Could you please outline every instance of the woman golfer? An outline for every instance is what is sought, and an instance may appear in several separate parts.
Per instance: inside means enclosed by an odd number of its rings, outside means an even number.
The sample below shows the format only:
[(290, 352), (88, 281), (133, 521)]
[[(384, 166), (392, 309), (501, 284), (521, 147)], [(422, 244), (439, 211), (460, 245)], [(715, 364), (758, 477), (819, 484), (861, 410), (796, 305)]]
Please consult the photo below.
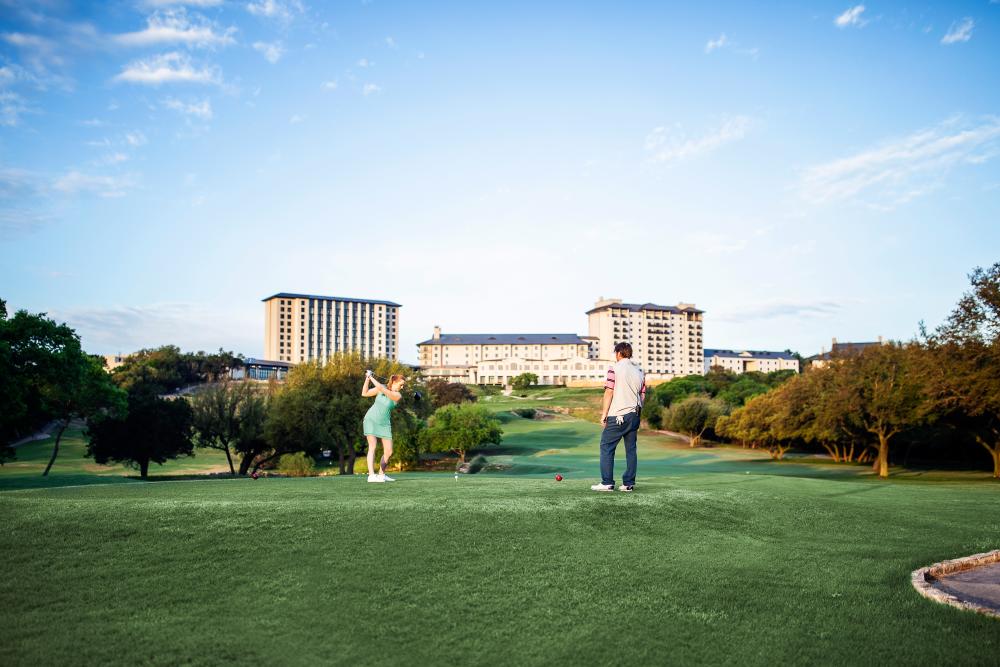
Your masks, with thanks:
[[(368, 442), (367, 462), (368, 466), (368, 482), (373, 483), (391, 482), (395, 480), (385, 474), (385, 469), (392, 454), (392, 439), (390, 414), (401, 398), (401, 390), (406, 382), (402, 375), (393, 375), (389, 378), (388, 387), (377, 381), (370, 371), (366, 371), (366, 378), (362, 390), (362, 397), (376, 397), (374, 402), (365, 415), (363, 422), (363, 430)], [(383, 452), (378, 473), (375, 472), (374, 460), (378, 437), (382, 440)]]

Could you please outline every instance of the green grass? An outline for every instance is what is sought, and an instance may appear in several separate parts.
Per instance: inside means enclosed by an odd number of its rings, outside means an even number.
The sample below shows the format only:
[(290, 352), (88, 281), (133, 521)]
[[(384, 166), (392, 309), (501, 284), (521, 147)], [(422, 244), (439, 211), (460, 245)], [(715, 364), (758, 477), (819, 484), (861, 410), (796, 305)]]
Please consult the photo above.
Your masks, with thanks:
[[(138, 482), (139, 470), (120, 465), (99, 465), (86, 456), (86, 442), (81, 428), (69, 428), (61, 440), (59, 454), (48, 476), (41, 476), (50, 458), (55, 437), (22, 445), (16, 448), (16, 460), (5, 463), (0, 469), (0, 489), (25, 488), (52, 486)], [(183, 457), (169, 461), (162, 465), (150, 464), (150, 475), (158, 477), (169, 476), (201, 475), (213, 472), (229, 472), (224, 453), (218, 450), (197, 448), (193, 457)]]
[[(1, 546), (7, 565), (0, 584), (4, 664), (218, 664), (239, 661), (257, 664), (760, 664), (998, 664), (1000, 629), (997, 621), (929, 602), (911, 590), (909, 571), (936, 561), (1000, 547), (1000, 487), (986, 478), (940, 473), (932, 481), (910, 474), (881, 483), (865, 468), (768, 461), (762, 454), (735, 449), (694, 450), (663, 437), (641, 437), (639, 486), (634, 494), (592, 494), (597, 468), (597, 426), (568, 418), (525, 420), (499, 409), (506, 435), (504, 447), (487, 455), (509, 466), (498, 475), (400, 474), (395, 485), (367, 485), (361, 477), (164, 482), (5, 490), (0, 492)], [(560, 484), (550, 478), (554, 469), (567, 476)]]

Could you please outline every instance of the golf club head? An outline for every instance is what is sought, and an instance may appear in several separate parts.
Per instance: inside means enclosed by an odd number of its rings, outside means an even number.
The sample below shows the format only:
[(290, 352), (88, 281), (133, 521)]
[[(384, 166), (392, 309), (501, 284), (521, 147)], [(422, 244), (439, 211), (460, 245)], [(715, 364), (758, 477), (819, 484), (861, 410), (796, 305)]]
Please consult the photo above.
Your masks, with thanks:
[(422, 396), (420, 392), (414, 392), (414, 399), (416, 402), (420, 402), (422, 400)]

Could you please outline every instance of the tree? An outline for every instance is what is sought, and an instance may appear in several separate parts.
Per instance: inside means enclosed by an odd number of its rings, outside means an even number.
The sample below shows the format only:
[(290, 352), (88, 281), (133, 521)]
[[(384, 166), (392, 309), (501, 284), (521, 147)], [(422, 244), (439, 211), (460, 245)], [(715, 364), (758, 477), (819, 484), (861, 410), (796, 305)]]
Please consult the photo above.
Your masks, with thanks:
[(850, 419), (878, 441), (876, 468), (880, 478), (887, 478), (889, 450), (893, 437), (928, 420), (930, 405), (925, 396), (916, 362), (917, 345), (904, 346), (893, 343), (868, 347), (853, 357), (842, 361), (840, 371), (844, 373), (843, 409), (849, 411)]
[(754, 396), (765, 393), (772, 388), (755, 377), (749, 376), (741, 377), (722, 389), (716, 396), (734, 408), (744, 405), (748, 399)]
[(643, 403), (641, 414), (641, 418), (646, 421), (648, 425), (651, 429), (658, 430), (663, 427), (663, 408), (658, 401), (651, 397)]
[(62, 436), (73, 419), (78, 418), (88, 420), (103, 414), (123, 415), (127, 406), (127, 393), (115, 385), (106, 371), (103, 357), (87, 355), (80, 350), (78, 345), (70, 345), (57, 355), (57, 372), (54, 380), (43, 387), (43, 398), (48, 412), (57, 420), (56, 435), (50, 459), (42, 475), (47, 476), (57, 457)]
[(108, 415), (92, 420), (88, 427), (89, 441), (86, 454), (102, 465), (110, 461), (120, 462), (138, 467), (142, 478), (147, 480), (150, 461), (160, 464), (183, 455), (193, 455), (193, 444), (191, 435), (192, 415), (191, 408), (187, 401), (164, 399), (146, 388), (139, 387), (128, 393), (128, 414), (124, 418)]
[(460, 383), (450, 383), (442, 379), (432, 379), (427, 384), (427, 391), (430, 396), (431, 402), (434, 409), (450, 404), (458, 404), (466, 402), (476, 402), (476, 396), (469, 387)]
[(220, 349), (217, 353), (207, 354), (200, 351), (196, 353), (182, 353), (178, 346), (167, 345), (157, 348), (140, 350), (128, 356), (122, 365), (113, 370), (113, 374), (118, 384), (127, 389), (137, 384), (141, 384), (154, 387), (159, 394), (172, 393), (185, 386), (218, 380), (228, 374), (229, 370), (243, 365), (242, 356)]
[[(81, 369), (86, 367), (78, 336), (70, 327), (47, 318), (44, 313), (32, 315), (22, 309), (8, 319), (5, 301), (0, 300), (0, 463), (14, 456), (14, 449), (8, 445), (11, 441), (34, 432), (48, 422), (64, 414), (63, 406), (72, 389), (78, 386), (85, 374)], [(78, 373), (68, 373), (67, 367), (77, 368)]]
[(929, 337), (924, 376), (934, 406), (945, 412), (959, 412), (966, 416), (974, 438), (990, 455), (993, 465), (993, 477), (1000, 480), (1000, 262), (986, 269), (976, 268), (969, 277), (972, 289), (963, 295), (946, 321)]
[(512, 378), (511, 383), (513, 389), (520, 390), (525, 390), (532, 386), (537, 385), (539, 380), (537, 374), (526, 372)]
[(235, 475), (231, 446), (236, 443), (244, 429), (243, 423), (249, 403), (258, 399), (256, 384), (249, 382), (231, 382), (227, 380), (220, 383), (209, 386), (195, 393), (191, 398), (193, 425), (196, 441), (199, 446), (221, 450), (225, 453), (231, 474)]
[(498, 419), (484, 407), (471, 404), (446, 405), (435, 411), (431, 418), (422, 438), (428, 450), (436, 452), (452, 452), (458, 455), (463, 464), (468, 451), (490, 444), (500, 444), (502, 436), (502, 430)]
[(723, 402), (703, 396), (691, 396), (672, 405), (664, 412), (663, 419), (664, 423), (669, 429), (680, 432), (688, 436), (691, 448), (697, 446), (705, 432), (714, 426), (719, 416), (728, 412), (727, 408)]
[(255, 388), (245, 400), (240, 411), (239, 429), (232, 449), (240, 455), (239, 475), (247, 475), (252, 465), (269, 450), (270, 446), (266, 437), (265, 428), (272, 399), (277, 389), (277, 382), (273, 378), (264, 388), (260, 387), (248, 382), (244, 383)]

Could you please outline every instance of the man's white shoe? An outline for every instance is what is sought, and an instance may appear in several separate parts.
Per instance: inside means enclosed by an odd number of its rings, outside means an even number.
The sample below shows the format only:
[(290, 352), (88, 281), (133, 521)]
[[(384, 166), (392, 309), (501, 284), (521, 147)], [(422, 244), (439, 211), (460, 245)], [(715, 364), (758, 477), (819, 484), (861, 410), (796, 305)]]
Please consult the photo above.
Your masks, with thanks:
[(591, 486), (591, 490), (596, 491), (609, 492), (614, 491), (614, 484), (609, 485), (601, 484), (596, 484)]
[(369, 474), (367, 479), (368, 483), (382, 483), (386, 480), (380, 475), (376, 474)]
[(632, 492), (634, 488), (633, 486), (629, 486), (622, 484), (623, 485), (619, 486), (618, 490), (622, 492)]
[(382, 477), (382, 481), (387, 482), (392, 482), (396, 481), (395, 479), (383, 473), (383, 474), (379, 475)]

